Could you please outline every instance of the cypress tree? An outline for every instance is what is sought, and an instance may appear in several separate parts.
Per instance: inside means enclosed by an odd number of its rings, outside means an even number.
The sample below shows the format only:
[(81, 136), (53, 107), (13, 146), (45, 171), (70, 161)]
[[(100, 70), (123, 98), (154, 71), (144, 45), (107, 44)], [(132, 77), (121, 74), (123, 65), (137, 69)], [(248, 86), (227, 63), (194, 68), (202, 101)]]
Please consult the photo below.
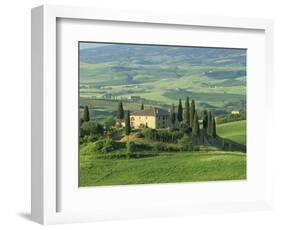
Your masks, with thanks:
[(208, 112), (208, 116), (207, 129), (207, 135), (211, 136), (212, 134), (212, 116), (211, 112)]
[(189, 97), (187, 97), (185, 103), (185, 111), (184, 113), (185, 119), (184, 119), (187, 126), (190, 127), (190, 110)]
[(222, 141), (222, 149), (225, 150), (225, 142), (223, 138)]
[(123, 119), (124, 117), (124, 111), (122, 102), (123, 101), (119, 102), (117, 110), (117, 119)]
[(83, 120), (87, 122), (90, 120), (90, 119), (88, 106), (86, 106), (84, 107)]
[(144, 110), (144, 104), (142, 102), (141, 106), (141, 110)]
[(198, 117), (197, 113), (195, 110), (194, 116), (192, 129), (192, 133), (194, 136), (198, 136), (200, 132)]
[(203, 113), (202, 117), (203, 123), (203, 129), (207, 130), (208, 122), (208, 114), (207, 110), (204, 110)]
[(183, 121), (183, 110), (182, 103), (181, 99), (179, 99), (179, 103), (178, 108), (177, 118), (179, 122)]
[(173, 103), (170, 113), (170, 122), (172, 126), (173, 127), (174, 127), (176, 119), (175, 108), (175, 107)]
[(216, 124), (215, 117), (213, 117), (212, 120), (212, 137), (215, 138), (216, 138)]
[(130, 112), (129, 109), (126, 113), (125, 120), (125, 131), (126, 135), (129, 135), (131, 131), (130, 120)]
[(194, 126), (193, 125), (194, 116), (195, 112), (195, 101), (193, 100), (191, 101), (190, 112), (190, 127)]

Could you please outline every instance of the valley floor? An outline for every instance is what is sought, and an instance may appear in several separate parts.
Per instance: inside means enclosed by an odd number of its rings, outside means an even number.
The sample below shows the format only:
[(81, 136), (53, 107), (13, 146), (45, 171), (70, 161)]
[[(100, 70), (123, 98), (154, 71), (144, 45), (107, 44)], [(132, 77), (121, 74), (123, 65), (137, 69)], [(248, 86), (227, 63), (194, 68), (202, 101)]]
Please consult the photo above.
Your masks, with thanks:
[(196, 152), (180, 152), (171, 154), (167, 154), (153, 157), (130, 159), (81, 159), (80, 164), (80, 186), (94, 186), (117, 185), (142, 184), (161, 183), (189, 182), (204, 181), (229, 180), (237, 180), (246, 179), (246, 154), (238, 152), (210, 151), (198, 151)]

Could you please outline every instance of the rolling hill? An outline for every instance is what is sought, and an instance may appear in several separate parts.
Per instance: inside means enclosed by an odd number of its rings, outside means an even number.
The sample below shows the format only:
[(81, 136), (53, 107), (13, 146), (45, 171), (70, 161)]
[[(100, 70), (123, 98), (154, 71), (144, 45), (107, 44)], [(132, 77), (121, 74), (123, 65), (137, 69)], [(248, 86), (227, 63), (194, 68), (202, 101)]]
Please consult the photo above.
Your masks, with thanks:
[(240, 144), (246, 145), (246, 120), (241, 120), (243, 121), (238, 121), (221, 124), (217, 125), (217, 131), (218, 135), (224, 138), (231, 140)]
[(245, 107), (246, 97), (246, 50), (240, 49), (212, 48), (182, 47), (171, 46), (127, 45), (113, 44), (113, 45), (102, 46), (80, 49), (80, 98), (98, 98), (115, 99), (128, 98), (131, 96), (139, 96), (143, 99), (156, 101), (165, 105), (175, 103), (181, 98), (189, 97), (196, 100), (198, 109), (207, 109), (217, 112)]

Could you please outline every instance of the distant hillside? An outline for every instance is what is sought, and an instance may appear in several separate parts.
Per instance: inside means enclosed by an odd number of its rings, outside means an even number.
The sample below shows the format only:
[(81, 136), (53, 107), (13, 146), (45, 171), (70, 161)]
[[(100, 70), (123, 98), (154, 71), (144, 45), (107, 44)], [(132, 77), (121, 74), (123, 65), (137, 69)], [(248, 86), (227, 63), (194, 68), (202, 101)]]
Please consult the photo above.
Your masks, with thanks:
[(101, 47), (91, 48), (81, 50), (80, 55), (81, 61), (86, 63), (95, 64), (107, 62), (113, 62), (118, 63), (127, 62), (144, 65), (165, 64), (203, 65), (222, 66), (228, 65), (229, 66), (246, 66), (246, 61), (245, 50), (241, 49), (231, 49), (233, 50), (222, 48), (199, 48), (191, 47), (153, 46), (145, 45), (119, 45), (113, 45)]
[(183, 99), (188, 96), (192, 99), (196, 99), (197, 105), (201, 109), (208, 109), (219, 113), (226, 110), (237, 109), (244, 109), (246, 102), (246, 50), (242, 49), (210, 48), (183, 47), (165, 46), (137, 45), (115, 45), (100, 46), (91, 48), (85, 48), (80, 50), (80, 97), (91, 98), (91, 97), (113, 99), (130, 98), (130, 96), (138, 96), (146, 100), (150, 100), (161, 103), (165, 105), (177, 104), (179, 98)]

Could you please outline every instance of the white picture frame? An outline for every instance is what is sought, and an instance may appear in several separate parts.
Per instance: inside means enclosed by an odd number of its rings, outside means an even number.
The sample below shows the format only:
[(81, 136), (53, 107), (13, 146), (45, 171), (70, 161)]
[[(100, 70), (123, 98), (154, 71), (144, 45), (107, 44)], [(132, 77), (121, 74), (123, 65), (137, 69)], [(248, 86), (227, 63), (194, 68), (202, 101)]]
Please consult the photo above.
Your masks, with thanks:
[[(263, 34), (259, 44), (264, 43), (264, 49), (259, 60), (264, 71), (260, 76), (260, 80), (254, 81), (248, 81), (250, 85), (254, 84), (263, 89), (258, 98), (264, 98), (264, 106), (271, 112), (273, 107), (272, 93), (273, 77), (273, 24), (272, 20), (223, 17), (180, 15), (140, 12), (132, 12), (73, 7), (45, 5), (32, 9), (32, 167), (31, 174), (32, 178), (31, 198), (32, 196), (31, 211), (33, 220), (42, 224), (50, 224), (113, 219), (140, 218), (145, 217), (182, 215), (198, 213), (252, 210), (264, 210), (272, 207), (272, 183), (271, 174), (272, 170), (270, 162), (272, 160), (268, 137), (266, 143), (261, 143), (264, 153), (260, 156), (259, 167), (265, 177), (260, 182), (256, 182), (256, 187), (249, 188), (253, 185), (228, 183), (229, 188), (244, 190), (249, 193), (263, 187), (262, 192), (255, 191), (257, 195), (251, 201), (247, 196), (243, 199), (241, 195), (232, 200), (224, 199), (212, 199), (207, 197), (200, 202), (195, 199), (195, 203), (181, 202), (173, 200), (164, 205), (159, 205), (165, 197), (159, 198), (158, 202), (151, 203), (152, 206), (143, 206), (139, 203), (132, 203), (129, 198), (125, 207), (111, 207), (113, 211), (109, 211), (110, 205), (103, 209), (98, 205), (94, 208), (96, 200), (92, 202), (92, 208), (86, 207), (85, 200), (80, 202), (79, 197), (74, 195), (66, 200), (68, 209), (61, 209), (60, 201), (66, 194), (59, 192), (63, 183), (57, 174), (64, 173), (60, 169), (59, 161), (63, 160), (58, 157), (57, 153), (59, 149), (58, 136), (58, 116), (59, 111), (57, 107), (60, 90), (57, 77), (59, 60), (58, 55), (58, 24), (61, 19), (71, 20), (96, 21), (110, 24), (114, 22), (133, 23), (173, 28), (179, 26), (183, 28), (187, 26), (207, 31), (209, 28), (229, 31), (233, 30), (250, 31), (259, 31)], [(106, 193), (111, 197), (113, 192), (117, 194), (126, 192), (132, 196), (144, 194), (148, 192), (157, 193), (162, 191), (181, 197), (181, 189), (195, 189), (194, 194), (201, 189), (210, 189), (210, 194), (215, 194), (218, 189), (225, 189), (224, 182), (217, 182), (220, 184), (212, 185), (198, 183), (194, 188), (168, 184), (152, 186), (143, 185), (100, 188), (95, 190), (96, 194)], [(89, 196), (90, 190), (84, 190), (82, 196)], [(268, 114), (262, 114), (270, 123)], [(254, 88), (251, 89), (250, 95), (255, 93)], [(72, 93), (73, 88), (67, 90)], [(254, 100), (252, 96), (247, 100)], [(76, 205), (80, 208), (75, 210)]]

